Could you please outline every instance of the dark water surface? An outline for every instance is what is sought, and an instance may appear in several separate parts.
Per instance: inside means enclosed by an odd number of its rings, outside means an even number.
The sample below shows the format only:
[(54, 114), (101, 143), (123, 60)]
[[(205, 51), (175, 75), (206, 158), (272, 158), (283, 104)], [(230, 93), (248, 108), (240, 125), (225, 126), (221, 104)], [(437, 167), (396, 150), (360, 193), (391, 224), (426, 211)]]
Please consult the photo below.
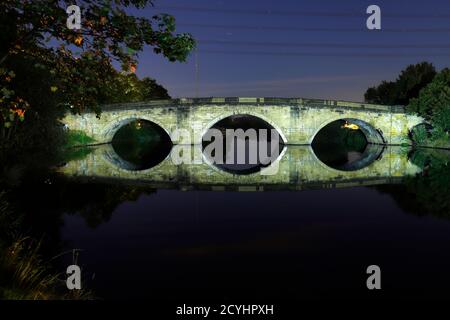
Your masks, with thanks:
[[(78, 262), (82, 266), (86, 283), (100, 297), (106, 299), (192, 299), (224, 301), (241, 298), (294, 299), (345, 298), (450, 298), (450, 270), (449, 170), (450, 154), (406, 150), (396, 147), (369, 149), (377, 153), (349, 171), (332, 169), (317, 158), (310, 147), (288, 147), (281, 161), (278, 174), (270, 178), (259, 178), (258, 173), (246, 177), (204, 166), (192, 168), (180, 166), (174, 171), (163, 162), (153, 168), (139, 172), (119, 168), (120, 163), (111, 160), (110, 149), (95, 149), (86, 159), (69, 162), (63, 169), (65, 183), (75, 184), (71, 197), (78, 197), (81, 204), (89, 193), (93, 199), (63, 215), (59, 231), (63, 246), (60, 250), (82, 249)], [(381, 267), (382, 290), (378, 292), (369, 291), (366, 286), (366, 267), (375, 264)], [(362, 151), (355, 157), (355, 151), (348, 150), (348, 163), (339, 162), (346, 167), (353, 162), (361, 160)], [(61, 267), (71, 263), (70, 254), (61, 260)], [(263, 192), (237, 192), (242, 191), (267, 190)], [(100, 189), (102, 197), (95, 198)]]
[(67, 248), (83, 248), (80, 261), (88, 273), (95, 273), (95, 279), (89, 283), (99, 296), (106, 298), (226, 298), (250, 297), (267, 298), (312, 298), (368, 295), (365, 270), (371, 264), (380, 265), (382, 272), (382, 292), (385, 296), (449, 298), (450, 273), (450, 221), (412, 215), (402, 210), (390, 196), (373, 189), (364, 187), (338, 190), (320, 190), (295, 192), (243, 193), (159, 191), (155, 194), (140, 197), (138, 201), (122, 203), (114, 212), (110, 220), (94, 229), (88, 227), (80, 216), (65, 216), (61, 232)]

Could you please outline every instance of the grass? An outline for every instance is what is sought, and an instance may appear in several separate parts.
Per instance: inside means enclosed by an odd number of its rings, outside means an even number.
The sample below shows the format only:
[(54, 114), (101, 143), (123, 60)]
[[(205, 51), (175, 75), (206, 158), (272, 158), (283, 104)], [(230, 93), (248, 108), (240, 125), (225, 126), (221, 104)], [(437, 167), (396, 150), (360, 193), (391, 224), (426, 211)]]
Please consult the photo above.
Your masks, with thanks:
[(47, 300), (56, 298), (55, 288), (59, 286), (60, 281), (57, 274), (51, 273), (49, 267), (44, 263), (39, 254), (40, 242), (36, 242), (29, 238), (22, 238), (4, 250), (1, 261), (4, 279), (3, 278), (2, 294), (4, 299), (24, 300)]
[(430, 139), (422, 142), (417, 144), (419, 145), (417, 146), (431, 148), (450, 149), (450, 139), (445, 137), (441, 137), (441, 138)]
[(66, 139), (65, 146), (67, 148), (80, 146), (84, 146), (95, 143), (95, 139), (92, 138), (85, 134), (84, 132), (76, 130), (69, 130), (66, 135)]
[(85, 132), (74, 130), (68, 130), (65, 137), (65, 142), (60, 154), (61, 161), (67, 162), (73, 160), (79, 160), (84, 158), (94, 150), (88, 146), (93, 144), (97, 141), (84, 133)]
[(445, 149), (450, 149), (450, 137), (448, 133), (443, 130), (438, 128), (434, 128), (433, 130), (428, 130), (425, 125), (420, 125), (413, 129), (412, 136), (413, 140), (418, 147), (436, 148)]
[(66, 287), (65, 281), (40, 254), (41, 246), (41, 242), (29, 237), (21, 237), (16, 235), (20, 232), (20, 228), (15, 226), (21, 224), (21, 219), (12, 211), (6, 198), (6, 193), (0, 192), (0, 229), (2, 232), (0, 235), (0, 299), (17, 300), (65, 300), (92, 299), (93, 295), (89, 290), (74, 290), (70, 291)]

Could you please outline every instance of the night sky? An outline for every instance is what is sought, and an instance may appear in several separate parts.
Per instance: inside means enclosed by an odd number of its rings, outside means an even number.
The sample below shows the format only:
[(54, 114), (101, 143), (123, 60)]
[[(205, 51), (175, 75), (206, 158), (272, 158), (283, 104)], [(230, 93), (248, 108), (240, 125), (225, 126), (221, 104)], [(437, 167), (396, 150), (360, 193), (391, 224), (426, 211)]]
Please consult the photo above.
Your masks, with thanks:
[[(344, 1), (328, 0), (234, 0), (226, 1), (204, 0), (155, 0), (156, 6), (140, 11), (139, 15), (149, 16), (162, 12), (174, 15), (177, 20), (177, 32), (190, 32), (198, 42), (198, 58), (199, 72), (198, 95), (202, 97), (213, 96), (266, 96), (318, 98), (362, 101), (365, 90), (383, 80), (393, 80), (406, 65), (426, 60), (432, 62), (439, 70), (450, 65), (450, 1), (442, 0), (419, 1), (415, 0), (348, 0)], [(195, 55), (191, 55), (186, 63), (171, 63), (148, 49), (139, 56), (138, 76), (151, 76), (168, 89), (172, 97), (196, 97)], [(366, 8), (372, 4), (380, 5), (382, 12), (382, 31), (367, 31), (366, 26)]]

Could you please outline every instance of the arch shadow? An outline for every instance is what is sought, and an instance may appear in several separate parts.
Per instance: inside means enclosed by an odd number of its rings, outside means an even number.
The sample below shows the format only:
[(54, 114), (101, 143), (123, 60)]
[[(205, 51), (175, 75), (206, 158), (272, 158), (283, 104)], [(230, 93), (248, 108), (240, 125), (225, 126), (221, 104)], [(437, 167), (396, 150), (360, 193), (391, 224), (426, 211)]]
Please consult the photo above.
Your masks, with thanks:
[(205, 127), (201, 134), (201, 138), (203, 138), (209, 129), (211, 129), (216, 124), (228, 118), (235, 116), (243, 117), (247, 116), (257, 118), (264, 122), (268, 124), (273, 128), (276, 129), (282, 140), (284, 144), (288, 144), (288, 140), (283, 131), (272, 121), (268, 118), (256, 112), (246, 111), (248, 112), (242, 113), (230, 112), (222, 114), (209, 122), (208, 123)]
[[(270, 167), (279, 160), (284, 153), (285, 149), (285, 139), (281, 134), (279, 129), (275, 128), (272, 124), (258, 116), (246, 113), (247, 114), (232, 114), (224, 117), (220, 117), (220, 120), (214, 119), (202, 135), (202, 147), (204, 152), (208, 144), (214, 141), (206, 143), (203, 138), (209, 129), (219, 129), (222, 133), (223, 147), (222, 152), (223, 156), (222, 163), (217, 163), (215, 157), (203, 152), (203, 158), (208, 164), (230, 174), (247, 175), (254, 174)], [(261, 140), (258, 129), (263, 129), (268, 130), (267, 135), (267, 147), (266, 151), (270, 149), (270, 162), (266, 163), (260, 159), (259, 149)], [(245, 131), (248, 129), (256, 129), (256, 137), (251, 138), (247, 136), (240, 138), (233, 137), (233, 142), (227, 141), (227, 137), (225, 133), (225, 129), (241, 129)], [(272, 142), (271, 137), (270, 130), (276, 130), (281, 141)], [(237, 163), (238, 154), (246, 159), (244, 162)], [(228, 163), (228, 158), (230, 151), (234, 157), (234, 161)], [(256, 163), (249, 161), (252, 156), (257, 158)], [(245, 146), (243, 150), (238, 150), (237, 147), (239, 144)], [(278, 144), (278, 153), (274, 146), (273, 143)], [(257, 148), (249, 148), (251, 143)], [(251, 152), (256, 152), (256, 154), (250, 155)], [(230, 145), (234, 149), (230, 150)]]
[(107, 160), (120, 168), (129, 171), (143, 171), (155, 167), (170, 155), (170, 152), (173, 146), (170, 137), (162, 127), (153, 122), (142, 119), (127, 121), (120, 122), (124, 125), (116, 130), (109, 146), (104, 153)]
[(336, 121), (342, 120), (351, 123), (358, 125), (359, 129), (363, 132), (368, 142), (372, 144), (387, 144), (387, 141), (384, 136), (382, 131), (373, 127), (373, 126), (365, 121), (359, 119), (351, 118), (339, 117), (327, 121), (321, 124), (311, 137), (308, 143), (311, 145), (319, 132), (327, 126)]
[(103, 134), (102, 134), (105, 138), (107, 142), (111, 142), (113, 138), (117, 132), (119, 130), (123, 127), (135, 121), (145, 121), (151, 123), (156, 126), (160, 128), (170, 137), (171, 135), (169, 131), (158, 121), (149, 117), (149, 118), (144, 116), (140, 117), (135, 117), (125, 116), (117, 119), (114, 119), (114, 122), (104, 130)]
[(381, 132), (362, 120), (347, 118), (342, 118), (329, 122), (320, 129), (315, 135), (311, 144), (311, 148), (315, 158), (327, 167), (339, 171), (357, 171), (369, 166), (375, 161), (381, 158), (385, 148), (384, 139)]

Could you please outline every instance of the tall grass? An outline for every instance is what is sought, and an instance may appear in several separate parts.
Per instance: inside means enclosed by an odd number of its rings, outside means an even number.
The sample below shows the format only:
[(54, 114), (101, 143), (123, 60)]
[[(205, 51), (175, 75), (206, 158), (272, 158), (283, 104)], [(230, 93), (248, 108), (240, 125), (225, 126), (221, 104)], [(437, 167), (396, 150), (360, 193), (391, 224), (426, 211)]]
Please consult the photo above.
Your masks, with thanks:
[(21, 220), (11, 209), (4, 192), (0, 192), (0, 230), (3, 231), (0, 235), (0, 299), (21, 300), (44, 300), (77, 299), (89, 299), (93, 297), (92, 293), (87, 290), (77, 290), (69, 291), (66, 287), (65, 280), (59, 273), (55, 272), (51, 265), (43, 259), (40, 253), (42, 242), (26, 236), (19, 237)]
[(41, 242), (37, 242), (30, 238), (23, 238), (13, 243), (10, 247), (6, 249), (6, 253), (3, 257), (1, 262), (5, 271), (9, 278), (9, 285), (5, 292), (5, 299), (30, 300), (44, 300), (53, 299), (57, 298), (56, 289), (60, 285), (60, 281), (58, 275), (51, 272), (49, 267), (42, 259), (39, 253)]

